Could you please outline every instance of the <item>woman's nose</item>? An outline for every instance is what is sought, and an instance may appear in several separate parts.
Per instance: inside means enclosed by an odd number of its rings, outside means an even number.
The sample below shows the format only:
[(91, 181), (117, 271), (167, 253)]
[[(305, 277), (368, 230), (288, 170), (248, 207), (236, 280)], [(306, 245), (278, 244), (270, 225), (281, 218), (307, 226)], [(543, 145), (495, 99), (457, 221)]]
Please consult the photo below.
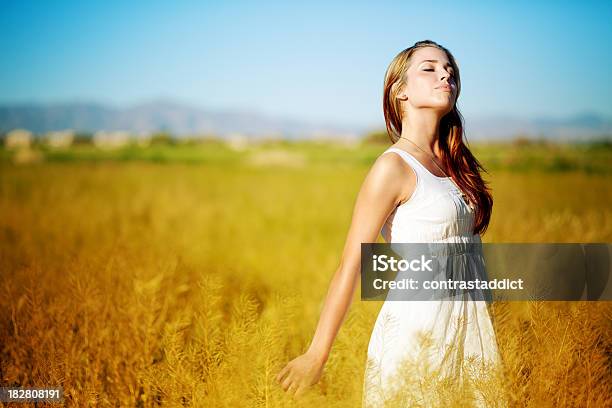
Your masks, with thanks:
[(443, 72), (440, 78), (440, 81), (444, 81), (445, 80), (450, 83), (454, 81), (454, 78), (448, 73), (444, 72), (444, 74)]

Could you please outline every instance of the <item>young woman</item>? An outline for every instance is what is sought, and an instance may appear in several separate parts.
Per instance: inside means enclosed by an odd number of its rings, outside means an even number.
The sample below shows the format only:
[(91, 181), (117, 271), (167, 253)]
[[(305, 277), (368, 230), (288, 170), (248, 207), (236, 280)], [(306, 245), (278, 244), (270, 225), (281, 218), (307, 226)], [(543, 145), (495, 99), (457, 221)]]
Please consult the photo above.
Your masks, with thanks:
[[(287, 364), (278, 374), (277, 380), (285, 391), (299, 395), (319, 380), (333, 342), (345, 317), (360, 279), (361, 243), (376, 242), (379, 232), (389, 243), (480, 243), (480, 235), (487, 229), (492, 209), (492, 197), (480, 174), (483, 169), (464, 143), (462, 118), (456, 104), (460, 91), (459, 69), (453, 56), (447, 49), (432, 41), (426, 40), (402, 51), (393, 60), (387, 70), (384, 83), (383, 107), (387, 130), (393, 145), (378, 157), (364, 181), (357, 198), (349, 231), (340, 264), (332, 280), (313, 339), (307, 351)], [(370, 339), (362, 400), (365, 406), (380, 406), (396, 391), (409, 386), (403, 380), (402, 362), (411, 361), (412, 374), (419, 372), (416, 365), (424, 358), (418, 351), (422, 343), (422, 334), (427, 331), (432, 335), (430, 345), (435, 351), (427, 358), (426, 365), (442, 373), (461, 373), (465, 359), (479, 359), (497, 364), (499, 357), (496, 340), (486, 302), (476, 301), (385, 301), (379, 314)], [(427, 403), (422, 396), (406, 402), (411, 405)], [(417, 382), (414, 390), (422, 390), (424, 385)], [(426, 381), (423, 373), (420, 380)]]

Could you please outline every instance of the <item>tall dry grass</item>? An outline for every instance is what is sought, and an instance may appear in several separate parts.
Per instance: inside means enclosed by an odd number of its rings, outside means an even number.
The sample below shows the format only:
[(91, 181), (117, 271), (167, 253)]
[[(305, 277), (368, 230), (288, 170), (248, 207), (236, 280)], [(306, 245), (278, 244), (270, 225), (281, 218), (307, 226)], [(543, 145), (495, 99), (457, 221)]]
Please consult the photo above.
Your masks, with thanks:
[[(367, 345), (380, 303), (355, 301), (339, 334), (320, 382), (298, 402), (286, 396), (273, 378), (288, 360), (304, 351), (313, 333), (331, 275), (337, 266), (356, 194), (368, 166), (323, 164), (301, 167), (198, 164), (106, 163), (42, 163), (24, 167), (2, 165), (0, 173), (0, 370), (3, 386), (63, 386), (68, 406), (148, 406), (267, 407), (301, 406), (360, 407)], [(484, 380), (475, 386), (491, 396), (500, 390), (516, 406), (611, 406), (611, 303), (540, 303), (495, 303), (493, 312), (505, 369), (505, 380), (492, 383)], [(609, 242), (612, 235), (609, 177), (570, 172), (558, 174), (515, 174), (499, 172), (492, 180), (496, 200), (491, 228), (483, 240), (487, 242)], [(454, 389), (439, 389), (446, 406), (463, 406)]]

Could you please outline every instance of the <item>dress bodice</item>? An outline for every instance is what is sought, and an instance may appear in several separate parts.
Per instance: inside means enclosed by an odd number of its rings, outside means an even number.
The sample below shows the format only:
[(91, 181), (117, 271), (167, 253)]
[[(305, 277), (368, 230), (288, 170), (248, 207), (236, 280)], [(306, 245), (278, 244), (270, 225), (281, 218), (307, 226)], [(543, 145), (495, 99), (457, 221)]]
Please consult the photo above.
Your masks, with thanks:
[(409, 153), (399, 148), (391, 147), (382, 153), (395, 152), (406, 161), (416, 174), (416, 187), (410, 199), (399, 206), (389, 215), (382, 228), (381, 233), (386, 242), (480, 242), (479, 234), (473, 234), (474, 210), (464, 199), (461, 191), (450, 177), (438, 177), (425, 168), (416, 158)]

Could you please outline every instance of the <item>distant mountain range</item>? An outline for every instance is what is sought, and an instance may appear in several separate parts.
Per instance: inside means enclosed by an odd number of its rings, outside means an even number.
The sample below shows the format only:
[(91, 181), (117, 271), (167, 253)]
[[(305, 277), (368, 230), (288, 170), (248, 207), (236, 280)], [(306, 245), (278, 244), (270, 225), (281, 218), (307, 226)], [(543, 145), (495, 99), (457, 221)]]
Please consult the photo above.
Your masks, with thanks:
[(466, 118), (465, 130), (470, 140), (496, 139), (502, 139), (520, 136), (532, 138), (538, 138), (562, 140), (585, 140), (606, 138), (612, 140), (612, 119), (595, 114), (587, 112), (564, 118), (539, 117), (528, 119), (515, 116), (494, 116)]
[[(122, 109), (91, 103), (34, 104), (7, 105), (0, 106), (0, 131), (5, 132), (15, 128), (24, 128), (38, 134), (55, 130), (71, 129), (92, 132), (100, 130), (124, 130), (137, 133), (148, 133), (158, 131), (167, 131), (179, 137), (190, 135), (212, 134), (223, 137), (238, 134), (252, 137), (273, 136), (288, 138), (339, 137), (360, 137), (376, 127), (350, 126), (331, 123), (321, 123), (271, 116), (252, 111), (240, 111), (236, 110), (216, 111), (202, 109), (174, 102), (159, 100)], [(518, 136), (581, 140), (605, 137), (612, 138), (612, 120), (589, 112), (562, 119), (544, 117), (527, 119), (514, 116), (466, 117), (466, 132), (469, 140), (504, 139)], [(384, 130), (384, 122), (379, 127)]]
[(178, 103), (165, 101), (153, 101), (123, 109), (117, 109), (99, 104), (83, 103), (75, 103), (44, 105), (40, 104), (0, 106), (0, 131), (4, 132), (16, 128), (24, 128), (36, 133), (42, 133), (54, 130), (70, 129), (92, 132), (99, 130), (113, 131), (122, 130), (138, 133), (149, 133), (159, 131), (167, 131), (178, 137), (190, 135), (212, 134), (223, 137), (238, 133), (247, 136), (275, 136), (289, 138), (296, 138), (339, 135), (358, 137), (364, 129), (356, 126), (351, 127), (327, 123), (315, 123), (285, 118), (273, 117), (253, 111), (215, 111), (201, 109)]

